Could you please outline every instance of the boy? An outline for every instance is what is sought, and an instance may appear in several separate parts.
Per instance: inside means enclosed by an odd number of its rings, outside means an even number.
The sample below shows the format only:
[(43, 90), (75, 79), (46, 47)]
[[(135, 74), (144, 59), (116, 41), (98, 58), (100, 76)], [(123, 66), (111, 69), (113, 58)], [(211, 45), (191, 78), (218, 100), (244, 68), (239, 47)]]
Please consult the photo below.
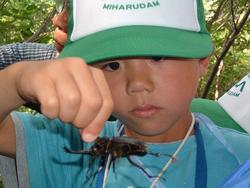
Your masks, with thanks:
[[(4, 156), (16, 157), (18, 180), (24, 186), (39, 187), (117, 187), (217, 187), (231, 171), (250, 157), (249, 136), (224, 129), (218, 129), (204, 116), (199, 115), (193, 116), (189, 110), (190, 103), (195, 94), (199, 78), (205, 74), (209, 55), (212, 51), (212, 45), (210, 37), (205, 28), (202, 1), (177, 1), (171, 2), (163, 0), (153, 1), (98, 1), (78, 0), (70, 3), (71, 7), (69, 25), (69, 40), (60, 57), (79, 57), (85, 59), (73, 58), (67, 58), (48, 63), (43, 62), (39, 63), (29, 62), (15, 64), (0, 72), (1, 101), (0, 118), (0, 151)], [(149, 152), (162, 154), (158, 156), (146, 155), (142, 157), (132, 155), (131, 160), (142, 168), (131, 164), (126, 158), (119, 158), (116, 162), (115, 171), (110, 171), (106, 174), (109, 165), (103, 167), (98, 174), (99, 160), (93, 161), (91, 156), (66, 153), (64, 147), (74, 150), (87, 150), (98, 135), (109, 137), (124, 135), (146, 141)], [(41, 104), (41, 110), (45, 116), (34, 116), (18, 113), (7, 114), (27, 101), (37, 102)], [(119, 121), (104, 123), (112, 113)], [(157, 178), (148, 177), (145, 171), (149, 174)], [(174, 156), (168, 159), (168, 153)], [(90, 175), (94, 180), (88, 180)], [(6, 169), (11, 169), (6, 164)], [(79, 135), (77, 129), (81, 130)]]

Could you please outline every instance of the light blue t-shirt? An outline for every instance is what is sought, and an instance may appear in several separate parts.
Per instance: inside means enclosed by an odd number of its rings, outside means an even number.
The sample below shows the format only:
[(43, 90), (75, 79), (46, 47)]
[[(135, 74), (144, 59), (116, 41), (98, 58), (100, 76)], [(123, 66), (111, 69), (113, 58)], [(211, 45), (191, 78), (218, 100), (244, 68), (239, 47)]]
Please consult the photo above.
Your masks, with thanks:
[[(50, 120), (43, 116), (33, 116), (17, 112), (14, 116), (15, 122), (18, 122), (19, 126), (23, 126), (25, 148), (27, 160), (22, 163), (27, 163), (29, 184), (31, 188), (59, 188), (66, 187), (83, 188), (96, 187), (96, 173), (100, 163), (99, 158), (94, 159), (87, 155), (79, 155), (66, 153), (63, 148), (66, 147), (76, 150), (89, 148), (91, 144), (82, 142), (77, 130), (70, 125), (66, 125), (58, 120)], [(215, 188), (240, 164), (250, 158), (250, 136), (230, 129), (220, 128), (216, 127), (207, 117), (200, 114), (196, 114), (196, 119), (199, 123), (204, 142), (208, 168), (207, 172), (208, 176), (208, 188)], [(180, 152), (176, 161), (172, 163), (156, 187), (163, 188), (181, 188), (185, 187), (190, 188), (194, 188), (195, 177), (196, 155), (196, 145), (195, 136), (190, 136), (183, 148)], [(111, 165), (107, 180), (106, 188), (148, 188), (154, 179), (146, 176), (144, 172), (132, 164), (125, 158), (120, 158), (115, 161), (115, 169)], [(132, 156), (132, 160), (143, 167), (151, 175), (156, 176), (170, 158), (166, 155), (157, 156), (147, 155), (144, 156)], [(147, 143), (148, 149), (151, 152), (163, 154), (173, 154), (179, 145), (181, 141), (162, 144)], [(118, 121), (113, 122), (107, 122), (101, 136), (105, 136), (110, 137), (118, 135)]]

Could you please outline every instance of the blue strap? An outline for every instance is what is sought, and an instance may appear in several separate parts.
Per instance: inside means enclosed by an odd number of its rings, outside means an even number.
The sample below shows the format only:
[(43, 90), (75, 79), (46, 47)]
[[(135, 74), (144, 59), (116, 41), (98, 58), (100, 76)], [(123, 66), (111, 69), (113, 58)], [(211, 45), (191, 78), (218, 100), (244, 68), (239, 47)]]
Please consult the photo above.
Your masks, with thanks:
[(205, 152), (204, 143), (203, 139), (199, 126), (198, 122), (196, 122), (194, 127), (195, 129), (195, 136), (197, 144), (196, 162), (196, 167), (195, 184), (195, 188), (207, 188), (207, 164)]
[(104, 176), (107, 163), (107, 156), (105, 160), (104, 159), (104, 164), (102, 168), (101, 169), (101, 170), (98, 175), (97, 180), (96, 188), (102, 188), (103, 186)]

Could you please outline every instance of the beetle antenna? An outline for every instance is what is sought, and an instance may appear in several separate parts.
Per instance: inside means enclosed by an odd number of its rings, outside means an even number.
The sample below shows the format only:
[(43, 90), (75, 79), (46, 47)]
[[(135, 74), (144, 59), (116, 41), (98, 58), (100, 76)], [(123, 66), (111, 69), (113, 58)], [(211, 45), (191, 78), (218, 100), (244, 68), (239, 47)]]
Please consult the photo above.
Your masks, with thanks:
[(141, 170), (142, 170), (145, 175), (149, 178), (155, 178), (159, 176), (153, 176), (148, 173), (143, 167), (133, 161), (130, 157), (129, 155), (127, 158), (130, 163)]
[(165, 154), (157, 153), (149, 152), (146, 154), (149, 154), (157, 157), (162, 156), (162, 155), (167, 156), (171, 158), (172, 158), (172, 159), (174, 163), (177, 159), (177, 158), (170, 154)]

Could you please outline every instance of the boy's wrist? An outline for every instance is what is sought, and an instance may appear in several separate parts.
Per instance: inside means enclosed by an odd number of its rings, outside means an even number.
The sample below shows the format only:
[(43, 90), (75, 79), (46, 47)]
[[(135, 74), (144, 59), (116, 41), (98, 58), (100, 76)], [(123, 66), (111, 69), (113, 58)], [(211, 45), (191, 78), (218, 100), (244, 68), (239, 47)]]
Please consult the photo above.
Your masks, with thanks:
[(0, 71), (0, 87), (1, 92), (0, 99), (1, 107), (0, 111), (1, 115), (1, 120), (13, 110), (25, 104), (25, 102), (19, 94), (17, 86), (18, 75), (21, 70), (22, 72), (22, 66), (25, 66), (18, 63), (13, 65), (12, 65)]

